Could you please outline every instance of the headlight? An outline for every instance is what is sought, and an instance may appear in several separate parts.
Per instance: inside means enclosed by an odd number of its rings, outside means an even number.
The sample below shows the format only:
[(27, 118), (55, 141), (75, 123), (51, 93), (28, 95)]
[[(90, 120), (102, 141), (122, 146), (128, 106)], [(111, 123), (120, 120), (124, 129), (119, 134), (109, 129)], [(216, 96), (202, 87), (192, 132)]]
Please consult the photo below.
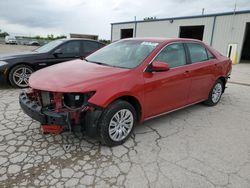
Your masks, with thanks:
[(65, 93), (63, 96), (63, 101), (65, 106), (71, 108), (77, 108), (81, 107), (85, 104), (86, 104), (90, 97), (91, 97), (96, 93), (94, 92), (90, 92), (86, 93)]
[(8, 64), (8, 63), (4, 61), (0, 61), (0, 66), (2, 66)]

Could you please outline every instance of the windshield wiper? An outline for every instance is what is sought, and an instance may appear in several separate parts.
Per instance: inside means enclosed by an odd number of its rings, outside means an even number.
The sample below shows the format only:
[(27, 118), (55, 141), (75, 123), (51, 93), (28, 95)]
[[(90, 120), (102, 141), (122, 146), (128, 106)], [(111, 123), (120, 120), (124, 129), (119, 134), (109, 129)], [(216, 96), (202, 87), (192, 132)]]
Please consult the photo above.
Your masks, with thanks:
[(94, 61), (92, 61), (85, 59), (85, 61), (93, 63), (100, 65), (108, 66), (112, 66), (111, 65), (100, 62)]
[(100, 62), (87, 60), (88, 59), (84, 59), (85, 61), (93, 63), (100, 65), (102, 65), (112, 67), (123, 68), (128, 69), (128, 68), (115, 65), (108, 64)]

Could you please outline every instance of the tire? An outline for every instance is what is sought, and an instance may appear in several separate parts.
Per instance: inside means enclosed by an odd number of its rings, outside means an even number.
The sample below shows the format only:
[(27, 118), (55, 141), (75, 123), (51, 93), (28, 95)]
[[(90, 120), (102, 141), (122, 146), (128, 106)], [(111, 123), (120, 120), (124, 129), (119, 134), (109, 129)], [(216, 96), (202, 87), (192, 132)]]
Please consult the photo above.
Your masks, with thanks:
[[(125, 101), (121, 100), (117, 100), (109, 105), (103, 112), (98, 124), (98, 130), (101, 143), (108, 146), (115, 146), (123, 144), (130, 136), (133, 131), (135, 125), (137, 121), (136, 112), (133, 106), (129, 103)], [(119, 118), (119, 120), (124, 122), (125, 121), (127, 123), (118, 123), (116, 118)], [(121, 119), (120, 116), (124, 116)]]
[(14, 67), (10, 70), (8, 78), (9, 78), (9, 81), (13, 87), (21, 88), (25, 88), (28, 87), (28, 81), (29, 77), (34, 71), (31, 67), (27, 65), (22, 64)]
[(203, 103), (209, 106), (213, 106), (217, 105), (220, 100), (223, 93), (224, 84), (223, 83), (220, 79), (218, 79), (213, 86), (209, 94), (209, 95), (208, 99)]

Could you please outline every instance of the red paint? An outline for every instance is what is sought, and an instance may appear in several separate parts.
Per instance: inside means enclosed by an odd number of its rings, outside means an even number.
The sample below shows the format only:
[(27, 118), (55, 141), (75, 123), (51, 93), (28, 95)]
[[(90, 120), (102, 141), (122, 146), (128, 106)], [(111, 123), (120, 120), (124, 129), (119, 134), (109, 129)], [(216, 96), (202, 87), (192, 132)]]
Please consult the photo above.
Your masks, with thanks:
[(56, 112), (60, 112), (62, 108), (62, 93), (54, 92), (53, 95), (53, 101), (55, 109)]
[(64, 128), (63, 126), (57, 125), (41, 125), (41, 130), (43, 134), (59, 134), (63, 132)]
[(168, 71), (170, 69), (169, 65), (163, 62), (155, 61), (152, 63), (152, 71), (158, 71), (159, 72), (164, 71)]
[[(147, 57), (141, 65), (133, 69), (126, 69), (104, 66), (77, 60), (71, 61), (43, 69), (36, 72), (30, 77), (30, 85), (33, 89), (50, 91), (58, 93), (69, 92), (76, 92), (83, 93), (91, 91), (97, 92), (90, 98), (88, 102), (104, 108), (113, 101), (123, 96), (132, 96), (140, 102), (142, 112), (141, 121), (152, 116), (188, 105), (208, 98), (209, 92), (216, 80), (220, 77), (226, 78), (231, 73), (231, 61), (200, 41), (189, 39), (151, 39), (128, 39), (131, 40), (138, 40), (156, 42), (160, 43), (156, 49)], [(216, 58), (205, 62), (189, 64), (162, 72), (155, 72), (151, 73), (145, 72), (145, 70), (159, 51), (166, 45), (173, 42), (186, 42), (193, 41), (201, 44), (211, 51)], [(165, 68), (157, 62), (157, 68), (161, 69)], [(57, 108), (60, 109), (59, 103)]]

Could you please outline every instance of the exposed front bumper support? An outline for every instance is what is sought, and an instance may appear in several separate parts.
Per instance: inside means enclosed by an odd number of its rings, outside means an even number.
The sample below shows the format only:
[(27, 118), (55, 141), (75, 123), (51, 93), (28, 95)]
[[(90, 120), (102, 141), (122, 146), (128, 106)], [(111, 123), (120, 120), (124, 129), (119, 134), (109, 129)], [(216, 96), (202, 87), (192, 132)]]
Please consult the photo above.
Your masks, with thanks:
[(25, 92), (22, 92), (19, 97), (19, 102), (22, 109), (27, 115), (34, 119), (38, 121), (42, 124), (53, 125), (59, 125), (66, 126), (70, 129), (71, 129), (70, 122), (70, 116), (69, 112), (55, 112), (48, 110), (41, 109), (43, 108), (35, 102), (30, 100)]

